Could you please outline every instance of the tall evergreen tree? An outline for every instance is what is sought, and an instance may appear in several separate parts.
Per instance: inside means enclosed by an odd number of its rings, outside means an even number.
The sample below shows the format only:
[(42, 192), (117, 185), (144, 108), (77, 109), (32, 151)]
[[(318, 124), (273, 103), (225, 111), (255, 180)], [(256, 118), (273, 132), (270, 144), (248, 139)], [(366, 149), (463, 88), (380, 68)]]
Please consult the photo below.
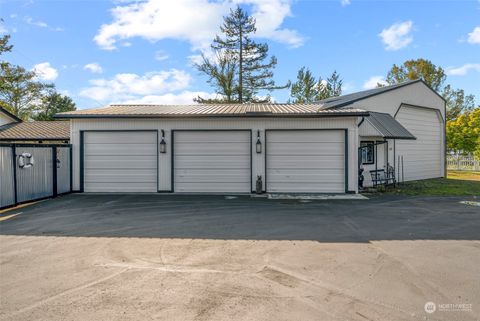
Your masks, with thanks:
[(324, 80), (320, 77), (316, 80), (311, 71), (307, 67), (302, 67), (298, 72), (296, 81), (292, 83), (290, 95), (292, 99), (291, 102), (296, 103), (309, 103), (336, 96), (341, 96), (343, 81), (335, 70), (331, 76)]
[(240, 103), (249, 102), (262, 102), (271, 101), (268, 94), (265, 99), (257, 96), (262, 91), (270, 92), (276, 89), (284, 88), (287, 86), (276, 86), (273, 77), (273, 70), (278, 62), (274, 56), (268, 58), (268, 45), (264, 43), (257, 43), (250, 37), (256, 32), (255, 19), (238, 6), (225, 17), (220, 29), (222, 36), (217, 35), (213, 41), (211, 48), (215, 54), (213, 60), (203, 55), (203, 62), (197, 65), (197, 69), (209, 76), (209, 82), (223, 98), (208, 100), (198, 97), (195, 101), (204, 102), (236, 102)]

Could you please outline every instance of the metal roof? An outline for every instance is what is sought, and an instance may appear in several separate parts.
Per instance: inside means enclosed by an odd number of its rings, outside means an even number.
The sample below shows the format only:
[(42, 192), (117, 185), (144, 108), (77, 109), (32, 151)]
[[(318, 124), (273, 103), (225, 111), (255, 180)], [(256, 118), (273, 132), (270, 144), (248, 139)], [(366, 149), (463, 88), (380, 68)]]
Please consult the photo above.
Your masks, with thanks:
[(365, 118), (365, 121), (369, 122), (380, 134), (383, 137), (387, 139), (409, 139), (414, 140), (417, 138), (412, 134), (389, 114), (385, 113), (374, 112), (370, 112), (369, 117)]
[(313, 117), (348, 116), (364, 116), (369, 115), (367, 111), (360, 109), (353, 109), (349, 108), (338, 110), (319, 110), (318, 104), (273, 104), (207, 104), (185, 105), (111, 105), (103, 108), (72, 111), (57, 114), (55, 117), (60, 118), (117, 118), (134, 117), (138, 118), (145, 117), (157, 117), (161, 118), (166, 117), (277, 117), (281, 116), (292, 117), (296, 117), (309, 116)]
[(69, 121), (34, 121), (32, 122), (23, 122), (7, 124), (0, 127), (0, 141), (27, 140), (70, 140), (70, 126)]
[(325, 109), (339, 108), (347, 106), (352, 104), (360, 100), (364, 99), (396, 89), (402, 87), (420, 82), (422, 83), (435, 93), (438, 96), (443, 100), (446, 100), (441, 96), (434, 90), (427, 85), (424, 81), (420, 79), (416, 79), (403, 82), (398, 84), (376, 88), (368, 90), (353, 93), (336, 97), (333, 97), (318, 101), (317, 103), (322, 110)]

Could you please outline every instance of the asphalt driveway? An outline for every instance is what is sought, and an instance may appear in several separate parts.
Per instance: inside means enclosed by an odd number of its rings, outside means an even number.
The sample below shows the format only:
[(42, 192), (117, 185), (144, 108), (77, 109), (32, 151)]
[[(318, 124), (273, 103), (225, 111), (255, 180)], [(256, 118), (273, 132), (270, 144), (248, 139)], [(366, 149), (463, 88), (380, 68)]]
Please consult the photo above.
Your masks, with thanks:
[[(0, 222), (0, 320), (355, 320), (480, 320), (480, 207), (458, 203), (472, 198), (425, 197), (409, 198), (392, 197), (367, 200), (319, 201), (273, 200), (246, 197), (147, 195), (97, 195), (77, 194), (50, 200), (9, 212), (8, 215), (19, 214)], [(426, 302), (435, 302), (436, 312), (425, 313)]]

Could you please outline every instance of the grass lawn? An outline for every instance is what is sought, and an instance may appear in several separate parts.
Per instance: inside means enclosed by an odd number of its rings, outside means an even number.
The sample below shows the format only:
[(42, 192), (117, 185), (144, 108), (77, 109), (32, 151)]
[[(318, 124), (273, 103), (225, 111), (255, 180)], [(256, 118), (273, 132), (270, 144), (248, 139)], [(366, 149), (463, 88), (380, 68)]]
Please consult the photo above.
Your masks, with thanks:
[(404, 195), (413, 195), (450, 196), (480, 196), (480, 172), (472, 172), (448, 171), (448, 178), (429, 179), (404, 183), (394, 188), (389, 187), (383, 194)]

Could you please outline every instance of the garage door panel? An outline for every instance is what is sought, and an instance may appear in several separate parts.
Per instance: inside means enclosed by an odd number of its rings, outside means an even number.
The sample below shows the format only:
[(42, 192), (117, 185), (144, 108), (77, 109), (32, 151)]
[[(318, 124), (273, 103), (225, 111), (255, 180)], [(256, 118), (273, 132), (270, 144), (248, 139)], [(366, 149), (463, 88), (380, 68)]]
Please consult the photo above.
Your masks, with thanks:
[(195, 144), (187, 143), (175, 143), (175, 156), (189, 155), (193, 156), (202, 155), (215, 155), (226, 156), (231, 155), (233, 156), (244, 155), (245, 150), (248, 150), (250, 144), (244, 143), (239, 143), (230, 142), (226, 143), (201, 143)]
[(242, 192), (246, 193), (251, 191), (251, 147), (249, 131), (207, 131), (203, 132), (191, 131), (174, 132), (174, 191), (179, 192)]
[(214, 182), (221, 183), (227, 183), (231, 182), (236, 183), (250, 183), (250, 174), (249, 170), (226, 169), (228, 170), (214, 170), (206, 171), (203, 169), (193, 170), (175, 170), (176, 182), (183, 183), (193, 182), (194, 183), (202, 183), (200, 182), (210, 183)]
[(317, 169), (321, 168), (326, 169), (335, 169), (339, 168), (343, 169), (344, 156), (326, 156), (322, 157), (314, 156), (310, 155), (301, 157), (303, 158), (299, 162), (298, 156), (293, 157), (291, 156), (281, 156), (269, 156), (270, 162), (269, 170), (278, 169), (295, 169), (299, 167), (303, 169)]
[(268, 142), (267, 149), (268, 152), (277, 155), (287, 155), (285, 156), (294, 155), (328, 155), (332, 156), (342, 154), (345, 148), (343, 142), (331, 143), (333, 142), (323, 143), (274, 143)]
[(303, 182), (310, 183), (319, 182), (319, 181), (332, 183), (338, 182), (338, 176), (344, 174), (342, 169), (338, 170), (328, 172), (319, 170), (314, 172), (317, 174), (311, 174), (310, 170), (305, 173), (301, 173), (300, 171), (294, 173), (284, 174), (285, 173), (270, 172), (268, 173), (269, 177), (269, 182), (275, 183), (278, 182), (283, 182), (285, 181), (301, 183)]
[(86, 190), (86, 192), (113, 193), (120, 193), (151, 192), (152, 190), (156, 190), (156, 183), (146, 184), (145, 182), (137, 183), (133, 182), (129, 182), (128, 185), (124, 184), (120, 184), (120, 183), (113, 185), (109, 182), (108, 183), (94, 182), (89, 183), (89, 190)]
[[(177, 183), (175, 186), (175, 192), (194, 193), (239, 193), (239, 185), (227, 184), (221, 183), (211, 182), (207, 184), (203, 182), (201, 183)], [(241, 193), (248, 190), (250, 193), (250, 183), (241, 185)]]
[(157, 156), (157, 133), (152, 131), (148, 132), (121, 132), (114, 131), (110, 132), (88, 132), (84, 133), (84, 190), (87, 192), (157, 192), (157, 166), (158, 161)]
[(146, 144), (155, 144), (157, 139), (156, 135), (152, 135), (154, 132), (126, 131), (106, 131), (104, 132), (86, 132), (84, 138), (85, 144), (110, 144), (114, 143), (135, 144), (143, 143)]
[(275, 131), (273, 135), (268, 138), (268, 143), (308, 143), (313, 142), (334, 143), (338, 143), (343, 142), (343, 132), (336, 130), (322, 130), (322, 135), (316, 135), (319, 131), (312, 131), (308, 130), (304, 131), (300, 130), (296, 131), (285, 130), (287, 131)]
[(144, 169), (132, 169), (124, 170), (120, 173), (114, 169), (93, 169), (88, 171), (84, 178), (86, 182), (125, 182), (143, 182), (156, 183), (156, 177), (152, 176), (150, 170)]
[(341, 130), (313, 130), (311, 131), (271, 131), (267, 133), (267, 146), (266, 150), (267, 164), (266, 172), (268, 192), (329, 193), (345, 193), (345, 144), (344, 140), (345, 132)]
[(175, 158), (175, 169), (212, 169), (233, 168), (242, 169), (240, 168), (249, 169), (251, 164), (245, 162), (245, 160), (241, 157), (233, 156), (229, 155), (225, 156), (220, 155), (216, 156), (206, 155), (200, 156), (189, 156), (191, 157), (183, 156), (180, 162), (176, 156)]
[(85, 151), (85, 155), (93, 155), (97, 156), (101, 155), (116, 156), (122, 156), (135, 155), (140, 156), (147, 155), (151, 156), (157, 154), (156, 144), (146, 144), (142, 143), (136, 144), (127, 144), (120, 143), (116, 144), (88, 144), (89, 148)]
[(239, 143), (241, 142), (249, 144), (250, 142), (250, 133), (246, 131), (215, 131), (175, 131), (175, 143), (202, 143), (206, 144), (215, 143)]
[(338, 182), (334, 183), (332, 182), (328, 184), (319, 185), (317, 182), (311, 183), (304, 182), (302, 185), (294, 185), (287, 182), (282, 182), (280, 183), (276, 183), (273, 187), (269, 187), (269, 192), (274, 193), (283, 193), (287, 191), (290, 193), (344, 193), (344, 185)]

